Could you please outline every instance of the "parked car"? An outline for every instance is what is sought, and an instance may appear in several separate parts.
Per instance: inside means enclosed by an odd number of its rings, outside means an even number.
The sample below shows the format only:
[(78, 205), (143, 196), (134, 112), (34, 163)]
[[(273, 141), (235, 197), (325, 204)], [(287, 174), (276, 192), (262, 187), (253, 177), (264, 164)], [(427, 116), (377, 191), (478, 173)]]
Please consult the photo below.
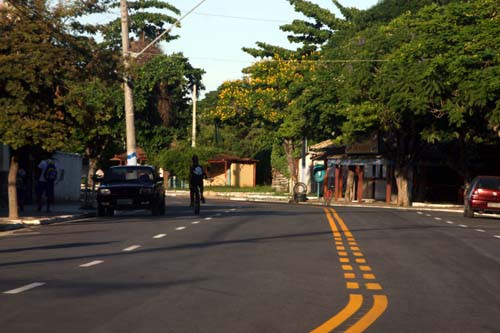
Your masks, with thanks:
[(105, 173), (97, 192), (97, 210), (98, 216), (112, 216), (115, 210), (151, 209), (153, 215), (165, 214), (165, 194), (163, 184), (163, 179), (158, 176), (155, 170), (152, 166), (140, 166), (117, 166), (109, 168)]
[(478, 176), (473, 179), (465, 195), (464, 212), (464, 216), (472, 218), (475, 212), (488, 213), (500, 213), (500, 177), (488, 176)]

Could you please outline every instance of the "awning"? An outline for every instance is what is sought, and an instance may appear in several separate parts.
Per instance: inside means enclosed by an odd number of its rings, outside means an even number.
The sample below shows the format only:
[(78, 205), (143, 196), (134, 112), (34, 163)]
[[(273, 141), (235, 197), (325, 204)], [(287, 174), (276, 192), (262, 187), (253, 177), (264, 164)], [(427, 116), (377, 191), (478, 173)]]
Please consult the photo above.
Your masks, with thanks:
[(328, 167), (332, 167), (336, 165), (345, 165), (349, 166), (358, 165), (385, 165), (389, 164), (389, 161), (383, 158), (379, 157), (351, 157), (347, 158), (331, 158), (327, 159)]

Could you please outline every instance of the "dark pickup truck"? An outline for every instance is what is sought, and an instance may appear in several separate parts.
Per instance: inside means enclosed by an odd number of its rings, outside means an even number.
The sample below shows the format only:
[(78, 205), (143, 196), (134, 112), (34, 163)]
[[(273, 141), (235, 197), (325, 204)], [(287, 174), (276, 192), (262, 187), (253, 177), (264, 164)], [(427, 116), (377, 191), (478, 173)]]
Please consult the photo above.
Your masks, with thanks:
[(109, 168), (105, 173), (104, 177), (100, 181), (100, 185), (97, 192), (97, 212), (98, 216), (112, 216), (115, 210), (123, 210), (150, 209), (153, 215), (163, 215), (165, 211), (165, 193), (163, 185), (163, 179), (158, 176), (155, 170), (152, 166), (144, 166), (117, 166)]

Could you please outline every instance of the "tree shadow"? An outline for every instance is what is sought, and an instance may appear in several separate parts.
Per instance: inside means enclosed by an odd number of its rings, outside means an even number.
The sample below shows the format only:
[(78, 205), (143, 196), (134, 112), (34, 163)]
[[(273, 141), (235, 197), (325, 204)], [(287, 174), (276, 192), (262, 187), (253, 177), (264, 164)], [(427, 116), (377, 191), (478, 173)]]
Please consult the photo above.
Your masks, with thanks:
[(106, 242), (87, 242), (71, 243), (57, 244), (53, 245), (39, 246), (20, 248), (14, 248), (10, 249), (0, 250), (0, 253), (9, 253), (26, 251), (37, 250), (44, 250), (63, 249), (83, 247), (93, 246), (104, 245), (115, 243), (117, 242), (115, 241), (110, 241)]

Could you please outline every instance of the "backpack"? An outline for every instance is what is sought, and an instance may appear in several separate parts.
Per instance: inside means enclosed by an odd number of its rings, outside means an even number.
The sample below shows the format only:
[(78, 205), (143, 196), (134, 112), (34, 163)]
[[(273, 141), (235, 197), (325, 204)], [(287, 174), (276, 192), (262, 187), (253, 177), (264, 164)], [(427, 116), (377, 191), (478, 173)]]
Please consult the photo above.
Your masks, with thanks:
[(54, 163), (50, 162), (45, 169), (44, 176), (44, 178), (48, 181), (55, 181), (57, 178), (57, 169)]
[(203, 175), (203, 170), (201, 166), (196, 166), (193, 168), (193, 172), (195, 176), (199, 176), (198, 177)]

